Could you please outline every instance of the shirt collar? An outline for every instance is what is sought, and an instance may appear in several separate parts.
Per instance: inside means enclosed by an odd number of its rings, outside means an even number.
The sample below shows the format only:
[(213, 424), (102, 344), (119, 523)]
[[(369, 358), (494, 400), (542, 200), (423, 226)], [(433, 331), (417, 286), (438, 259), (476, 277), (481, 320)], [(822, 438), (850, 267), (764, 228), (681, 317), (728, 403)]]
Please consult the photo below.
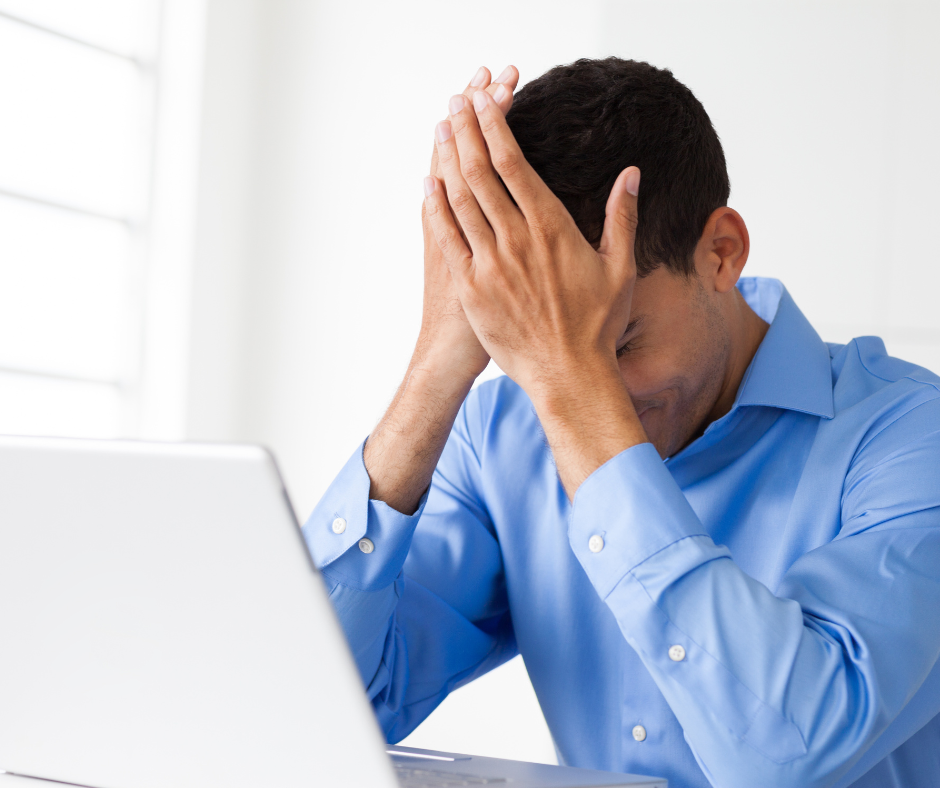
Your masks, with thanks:
[(738, 392), (734, 406), (767, 406), (802, 412), (830, 419), (834, 416), (830, 351), (779, 280), (759, 277), (748, 277), (738, 281), (738, 288), (748, 305), (770, 326), (747, 370)]

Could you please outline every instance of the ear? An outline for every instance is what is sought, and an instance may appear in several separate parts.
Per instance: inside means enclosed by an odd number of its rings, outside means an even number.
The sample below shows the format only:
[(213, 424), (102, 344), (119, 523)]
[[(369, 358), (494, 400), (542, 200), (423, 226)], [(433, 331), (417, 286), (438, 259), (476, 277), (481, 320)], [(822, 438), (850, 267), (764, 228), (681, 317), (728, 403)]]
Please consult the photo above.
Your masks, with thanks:
[(727, 207), (720, 207), (710, 215), (696, 248), (694, 258), (696, 270), (703, 283), (710, 283), (718, 293), (728, 293), (736, 284), (741, 275), (749, 254), (749, 234), (743, 218), (734, 209)]

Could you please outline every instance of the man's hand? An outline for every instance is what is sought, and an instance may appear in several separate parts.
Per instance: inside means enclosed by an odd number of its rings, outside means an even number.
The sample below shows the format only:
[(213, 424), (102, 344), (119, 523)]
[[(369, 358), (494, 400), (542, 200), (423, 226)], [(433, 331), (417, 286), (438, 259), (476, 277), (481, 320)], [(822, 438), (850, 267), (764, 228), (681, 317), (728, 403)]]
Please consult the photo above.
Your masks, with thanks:
[[(425, 206), (422, 206), (422, 221), (424, 229), (424, 298), (421, 330), (415, 354), (417, 363), (435, 365), (439, 368), (446, 368), (459, 378), (473, 381), (487, 365), (489, 358), (467, 321), (439, 247), (429, 226)], [(518, 71), (512, 66), (508, 66), (495, 81), (491, 82), (489, 70), (482, 66), (461, 95), (470, 102), (474, 93), (481, 89), (492, 95), (501, 88), (499, 100), (495, 105), (504, 116), (512, 105), (513, 92), (518, 82)], [(437, 149), (435, 145), (431, 163), (431, 176), (441, 179)]]
[(633, 251), (640, 171), (633, 166), (621, 172), (608, 199), (603, 237), (596, 252), (585, 239), (564, 207), (525, 160), (494, 98), (482, 90), (470, 100), (458, 95), (450, 101), (451, 120), (440, 123), (436, 137), (443, 182), (432, 176), (426, 180), (426, 214), (454, 281), (462, 306), (485, 351), (530, 395), (548, 437), (562, 481), (570, 497), (593, 470), (624, 449), (647, 440), (619, 372), (615, 346), (628, 325), (636, 269)]
[[(392, 403), (366, 442), (363, 460), (370, 479), (370, 498), (382, 501), (398, 511), (409, 514), (414, 512), (423, 493), (427, 489), (459, 409), (473, 382), (488, 363), (489, 357), (478, 341), (465, 316), (446, 265), (425, 219), (425, 287), (421, 332), (410, 365)], [(477, 91), (499, 93), (499, 102), (494, 104), (494, 110), (502, 115), (509, 109), (519, 73), (509, 66), (492, 85), (489, 71), (482, 67), (463, 93), (469, 100)], [(436, 156), (432, 163), (432, 173), (437, 172)]]

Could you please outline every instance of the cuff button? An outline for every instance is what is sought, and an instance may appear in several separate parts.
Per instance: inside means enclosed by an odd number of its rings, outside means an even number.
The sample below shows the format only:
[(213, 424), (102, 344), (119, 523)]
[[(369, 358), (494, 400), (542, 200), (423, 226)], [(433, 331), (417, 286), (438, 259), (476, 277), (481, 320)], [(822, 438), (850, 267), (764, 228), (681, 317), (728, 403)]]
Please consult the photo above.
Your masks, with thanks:
[(344, 518), (338, 517), (332, 523), (332, 531), (336, 534), (341, 534), (345, 531), (347, 526), (347, 522)]
[(686, 656), (686, 652), (683, 646), (679, 645), (672, 645), (668, 651), (668, 655), (671, 660), (675, 662), (680, 662), (684, 660)]
[(363, 537), (365, 538), (360, 539), (358, 543), (359, 548), (363, 553), (368, 554), (374, 551), (374, 544), (369, 538)]
[(596, 534), (591, 536), (588, 542), (588, 548), (593, 553), (598, 553), (602, 551), (605, 544), (602, 536)]

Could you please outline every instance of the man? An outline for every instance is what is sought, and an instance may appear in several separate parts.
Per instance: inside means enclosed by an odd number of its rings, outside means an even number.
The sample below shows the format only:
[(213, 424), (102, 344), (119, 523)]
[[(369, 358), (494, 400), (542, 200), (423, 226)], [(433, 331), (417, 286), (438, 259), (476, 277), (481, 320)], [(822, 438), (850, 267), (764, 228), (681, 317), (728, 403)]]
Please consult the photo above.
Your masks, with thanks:
[[(435, 131), (439, 172), (426, 181), (425, 315), (412, 363), (386, 415), (336, 479), (304, 528), (389, 741), (405, 737), (450, 691), (521, 652), (563, 764), (663, 775), (675, 786), (938, 786), (940, 773), (940, 378), (887, 355), (880, 340), (865, 337), (843, 346), (823, 344), (779, 281), (740, 279), (750, 249), (746, 225), (728, 204), (729, 184), (721, 146), (702, 105), (667, 71), (613, 58), (556, 68), (524, 87), (506, 118), (515, 71), (491, 85), (486, 72), (450, 103), (450, 116)], [(468, 391), (490, 357), (509, 375)], [(798, 228), (781, 242), (802, 254)]]

